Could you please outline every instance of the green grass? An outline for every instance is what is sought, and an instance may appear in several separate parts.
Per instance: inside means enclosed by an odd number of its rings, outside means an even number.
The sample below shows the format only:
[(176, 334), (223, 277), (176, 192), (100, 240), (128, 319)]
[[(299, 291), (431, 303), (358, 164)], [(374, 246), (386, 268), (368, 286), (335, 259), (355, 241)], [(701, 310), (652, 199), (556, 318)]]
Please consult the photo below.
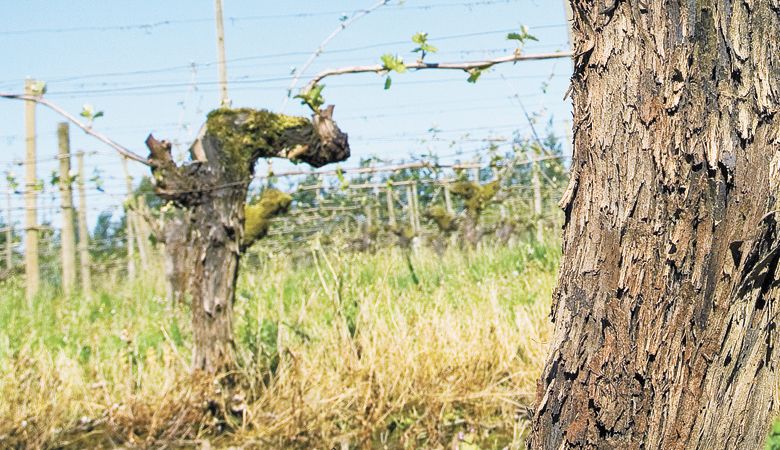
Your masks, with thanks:
[(773, 424), (766, 442), (765, 447), (766, 450), (780, 450), (780, 420), (776, 420)]
[[(277, 448), (330, 448), (345, 441), (356, 447), (369, 445), (393, 448), (428, 448), (453, 445), (459, 433), (474, 439), (483, 448), (522, 448), (526, 422), (515, 420), (519, 410), (533, 402), (536, 379), (541, 369), (550, 326), (546, 319), (559, 256), (558, 246), (521, 243), (510, 247), (481, 249), (475, 252), (449, 251), (441, 258), (424, 248), (411, 257), (420, 284), (415, 283), (401, 251), (389, 248), (373, 254), (335, 252), (319, 249), (295, 263), (286, 258), (248, 258), (239, 278), (234, 321), (237, 347), (242, 364), (240, 397), (227, 398), (209, 383), (189, 377), (190, 323), (188, 306), (168, 304), (156, 267), (144, 279), (125, 284), (107, 274), (95, 294), (66, 299), (46, 291), (28, 306), (19, 279), (0, 283), (0, 396), (0, 447), (69, 447), (126, 445), (139, 447), (191, 443), (199, 439), (213, 439), (223, 444), (252, 442)], [(216, 402), (235, 413), (227, 419), (213, 416), (203, 403)]]

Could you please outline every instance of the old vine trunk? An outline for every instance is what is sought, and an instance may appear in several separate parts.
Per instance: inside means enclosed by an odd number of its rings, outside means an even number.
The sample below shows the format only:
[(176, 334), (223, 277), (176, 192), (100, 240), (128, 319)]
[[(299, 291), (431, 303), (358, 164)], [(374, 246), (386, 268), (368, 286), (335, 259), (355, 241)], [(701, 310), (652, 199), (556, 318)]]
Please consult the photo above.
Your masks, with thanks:
[(166, 230), (168, 258), (176, 267), (170, 268), (176, 298), (190, 297), (191, 303), (194, 344), (193, 369), (211, 372), (224, 372), (233, 369), (236, 363), (232, 324), (232, 310), (239, 262), (244, 242), (244, 206), (257, 159), (263, 157), (279, 157), (306, 162), (317, 167), (349, 157), (348, 137), (332, 122), (332, 107), (318, 113), (311, 120), (248, 109), (220, 109), (210, 113), (206, 124), (190, 150), (192, 162), (178, 165), (172, 160), (170, 143), (150, 137), (146, 140), (157, 194), (183, 209)]
[(575, 145), (571, 184), (562, 202), (565, 213), (563, 260), (553, 306), (555, 333), (539, 387), (531, 448), (755, 449), (762, 446), (775, 405), (777, 377), (775, 320), (778, 311), (780, 242), (778, 234), (778, 191), (780, 155), (778, 112), (780, 105), (780, 0), (615, 0), (609, 1), (571, 0), (576, 51), (573, 91)]

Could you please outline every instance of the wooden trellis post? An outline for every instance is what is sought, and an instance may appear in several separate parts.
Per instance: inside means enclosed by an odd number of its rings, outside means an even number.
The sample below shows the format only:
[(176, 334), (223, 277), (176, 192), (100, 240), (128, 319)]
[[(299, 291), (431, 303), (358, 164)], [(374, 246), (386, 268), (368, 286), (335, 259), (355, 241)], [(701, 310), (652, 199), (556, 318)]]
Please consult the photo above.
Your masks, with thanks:
[(223, 10), (222, 0), (215, 0), (215, 13), (217, 36), (218, 64), (220, 100), (220, 107), (230, 107), (231, 103), (228, 96), (228, 87), (224, 35)]
[(315, 195), (316, 205), (321, 205), (323, 201), (322, 192), (323, 187), (322, 182), (318, 180), (318, 183), (315, 190)]
[(378, 190), (374, 190), (374, 200), (372, 204), (371, 209), (375, 222), (375, 226), (380, 227), (382, 223), (381, 206), (380, 208), (381, 202), (381, 192)]
[(77, 182), (79, 197), (78, 220), (79, 240), (78, 245), (81, 275), (81, 289), (87, 296), (91, 291), (91, 274), (89, 252), (88, 248), (89, 244), (89, 232), (87, 226), (87, 208), (85, 182), (84, 153), (80, 151), (76, 153), (78, 169)]
[(412, 198), (414, 210), (415, 229), (415, 233), (419, 233), (421, 229), (419, 203), (417, 184), (416, 182), (412, 182)]
[[(33, 304), (32, 300), (38, 292), (39, 286), (38, 230), (37, 215), (37, 183), (36, 150), (36, 102), (31, 100), (25, 100), (25, 121), (26, 143), (25, 176), (25, 188), (24, 192), (25, 204), (25, 271), (26, 297), (29, 305)], [(37, 81), (29, 79), (25, 83), (25, 94), (31, 96), (36, 95)]]
[(371, 205), (367, 203), (364, 207), (365, 221), (366, 231), (369, 231), (373, 224), (373, 209)]
[(127, 194), (127, 200), (128, 206), (125, 207), (126, 221), (126, 236), (127, 258), (127, 266), (128, 278), (135, 278), (136, 274), (135, 257), (135, 235), (132, 205), (133, 200), (132, 196), (133, 192), (132, 187), (132, 179), (129, 173), (127, 159), (128, 158), (122, 158), (123, 169), (125, 177)]
[[(478, 167), (473, 167), (472, 170), (472, 177), (474, 182), (478, 184), (480, 183), (480, 168)], [(478, 159), (475, 163), (479, 163)]]
[(412, 186), (407, 184), (407, 211), (408, 211), (410, 227), (411, 227), (414, 234), (417, 234), (417, 230), (416, 225), (417, 222), (415, 217), (414, 196), (412, 190)]
[(139, 196), (138, 198), (133, 198), (133, 205), (134, 209), (132, 216), (134, 232), (136, 240), (138, 252), (142, 268), (146, 268), (149, 267), (149, 255), (148, 240), (149, 232), (148, 227), (143, 221), (143, 214), (147, 212), (146, 204), (144, 198)]
[(452, 203), (451, 194), (449, 188), (449, 182), (446, 182), (443, 189), (444, 195), (445, 204), (446, 212), (451, 215), (454, 215), (454, 209)]
[(393, 189), (391, 185), (386, 186), (386, 198), (388, 217), (388, 221), (390, 226), (395, 227), (397, 223), (396, 222), (396, 218), (394, 206)]
[(76, 263), (73, 206), (70, 171), (70, 155), (69, 126), (67, 122), (62, 122), (58, 125), (59, 157), (59, 183), (61, 200), (62, 218), (61, 250), (62, 264), (62, 282), (63, 294), (68, 298), (73, 292), (76, 281), (75, 267)]

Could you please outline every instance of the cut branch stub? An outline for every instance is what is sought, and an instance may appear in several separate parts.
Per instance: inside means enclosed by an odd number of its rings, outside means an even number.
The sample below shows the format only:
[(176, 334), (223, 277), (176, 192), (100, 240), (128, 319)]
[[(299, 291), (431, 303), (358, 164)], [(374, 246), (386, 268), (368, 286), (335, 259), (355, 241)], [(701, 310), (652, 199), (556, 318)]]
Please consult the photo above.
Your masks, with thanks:
[(347, 134), (342, 132), (338, 127), (333, 119), (333, 114), (334, 106), (330, 105), (325, 109), (320, 111), (312, 117), (313, 127), (319, 139), (316, 141), (316, 145), (310, 147), (309, 151), (297, 157), (315, 167), (319, 167), (332, 162), (337, 162), (345, 160), (350, 156), (350, 152)]
[(239, 109), (218, 109), (209, 114), (207, 125), (206, 136), (211, 135), (219, 140), (230, 159), (239, 157), (252, 163), (262, 157), (278, 157), (305, 162), (315, 167), (320, 167), (326, 164), (345, 160), (350, 155), (347, 135), (338, 128), (332, 118), (333, 105), (313, 115), (311, 120), (304, 118), (272, 113), (265, 110)]
[(155, 192), (162, 198), (166, 200), (173, 201), (181, 205), (185, 205), (192, 202), (187, 200), (186, 194), (197, 194), (200, 189), (196, 182), (196, 180), (187, 176), (187, 167), (177, 167), (171, 156), (171, 143), (165, 140), (159, 141), (150, 133), (145, 142), (150, 152), (148, 160), (154, 178)]
[(221, 108), (209, 113), (206, 125), (191, 150), (193, 162), (177, 167), (171, 156), (171, 145), (166, 141), (159, 141), (150, 135), (146, 142), (150, 151), (149, 160), (153, 172), (158, 194), (167, 199), (185, 205), (197, 202), (203, 192), (233, 185), (248, 184), (254, 173), (254, 165), (258, 158), (275, 157), (285, 158), (295, 162), (301, 161), (315, 167), (320, 167), (326, 164), (345, 160), (350, 154), (347, 135), (341, 131), (333, 120), (333, 105), (314, 114), (310, 119), (245, 108), (235, 109)]

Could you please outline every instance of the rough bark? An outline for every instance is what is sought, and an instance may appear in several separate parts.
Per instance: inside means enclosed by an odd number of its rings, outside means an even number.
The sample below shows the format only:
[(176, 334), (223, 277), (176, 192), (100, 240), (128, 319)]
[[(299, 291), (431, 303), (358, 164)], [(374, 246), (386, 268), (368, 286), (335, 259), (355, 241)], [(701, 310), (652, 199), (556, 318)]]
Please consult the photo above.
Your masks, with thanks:
[(191, 260), (189, 255), (190, 245), (189, 227), (190, 219), (190, 212), (185, 209), (175, 209), (164, 221), (161, 234), (161, 241), (165, 244), (164, 257), (164, 267), (166, 279), (166, 298), (173, 303), (183, 302), (187, 299), (188, 275), (191, 268)]
[[(172, 161), (170, 144), (150, 136), (147, 140), (156, 193), (185, 210), (177, 223), (166, 231), (173, 234), (186, 235), (189, 242), (185, 258), (175, 255), (168, 256), (177, 266), (174, 271), (183, 276), (174, 286), (178, 290), (177, 295), (190, 294), (194, 342), (193, 369), (214, 372), (228, 371), (236, 366), (232, 326), (232, 312), (237, 272), (244, 236), (245, 205), (248, 187), (254, 172), (255, 161), (262, 157), (281, 157), (305, 162), (318, 167), (330, 162), (341, 161), (349, 156), (347, 137), (332, 121), (332, 107), (314, 116), (312, 120), (247, 109), (219, 109), (210, 113), (206, 124), (190, 150), (192, 163), (177, 165)], [(181, 250), (181, 245), (166, 245), (166, 252)]]
[(776, 113), (780, 104), (780, 0), (696, 0), (610, 1), (572, 0), (576, 52), (572, 91), (574, 107), (574, 158), (570, 185), (561, 203), (565, 212), (563, 259), (552, 314), (556, 326), (550, 353), (539, 384), (531, 448), (753, 449), (762, 447), (775, 403), (777, 376), (776, 322), (780, 250), (777, 209), (780, 151)]

